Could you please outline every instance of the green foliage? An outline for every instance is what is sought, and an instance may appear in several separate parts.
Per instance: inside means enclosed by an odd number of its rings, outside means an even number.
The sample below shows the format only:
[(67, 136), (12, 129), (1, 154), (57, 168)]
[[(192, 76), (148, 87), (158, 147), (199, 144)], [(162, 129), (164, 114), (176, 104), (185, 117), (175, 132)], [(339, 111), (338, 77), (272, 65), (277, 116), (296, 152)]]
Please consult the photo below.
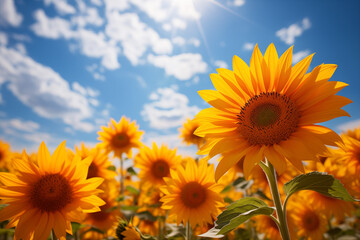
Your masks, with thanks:
[(258, 215), (270, 215), (274, 213), (274, 208), (270, 207), (263, 201), (257, 198), (251, 197), (247, 197), (239, 200), (233, 203), (227, 207), (227, 209), (220, 214), (215, 222), (215, 226), (206, 233), (199, 236), (204, 237), (216, 238), (223, 237), (219, 235), (225, 234), (233, 230), (243, 223), (248, 220), (252, 217)]
[(312, 190), (320, 193), (326, 196), (335, 198), (347, 201), (353, 201), (355, 200), (347, 191), (341, 182), (337, 179), (330, 175), (326, 173), (314, 172), (310, 172), (312, 173), (303, 174), (296, 177), (284, 185), (284, 191), (288, 198), (296, 192), (303, 190)]

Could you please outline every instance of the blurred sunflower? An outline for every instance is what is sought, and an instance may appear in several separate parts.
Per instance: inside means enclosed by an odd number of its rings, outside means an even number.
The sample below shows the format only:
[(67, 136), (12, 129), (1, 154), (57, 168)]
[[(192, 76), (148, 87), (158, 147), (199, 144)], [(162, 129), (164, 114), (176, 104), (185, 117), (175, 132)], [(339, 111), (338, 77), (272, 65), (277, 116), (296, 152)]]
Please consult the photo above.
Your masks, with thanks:
[(194, 144), (200, 147), (205, 141), (203, 137), (200, 137), (194, 134), (194, 132), (197, 128), (199, 125), (199, 123), (195, 121), (188, 118), (185, 123), (184, 123), (182, 128), (179, 129), (180, 133), (181, 133), (180, 137), (183, 141), (185, 143), (188, 145)]
[(137, 230), (135, 228), (131, 222), (129, 223), (121, 219), (116, 229), (116, 235), (119, 240), (141, 240), (141, 236)]
[(220, 208), (224, 206), (224, 203), (220, 193), (224, 186), (215, 183), (214, 176), (214, 169), (213, 165), (208, 166), (207, 161), (203, 159), (197, 165), (195, 161), (188, 161), (186, 167), (179, 166), (176, 170), (171, 170), (171, 178), (165, 178), (166, 185), (163, 186), (159, 189), (166, 195), (159, 200), (163, 203), (162, 208), (169, 210), (169, 216), (176, 216), (177, 225), (183, 222), (184, 226), (189, 220), (191, 226), (211, 224), (216, 217), (221, 212)]
[(218, 73), (209, 75), (216, 90), (205, 90), (199, 91), (200, 96), (213, 107), (201, 111), (195, 118), (200, 124), (194, 134), (207, 139), (206, 144), (202, 147), (202, 151), (208, 154), (210, 158), (218, 154), (222, 154), (221, 160), (216, 170), (215, 179), (217, 180), (244, 156), (244, 174), (247, 179), (253, 168), (265, 158), (273, 164), (278, 173), (285, 171), (288, 161), (301, 171), (305, 172), (302, 160), (316, 160), (316, 155), (326, 152), (326, 145), (338, 146), (342, 139), (331, 129), (314, 124), (330, 120), (342, 116), (349, 116), (347, 112), (340, 108), (352, 102), (348, 99), (335, 94), (348, 84), (340, 82), (328, 81), (336, 69), (336, 65), (329, 64), (317, 66), (313, 71), (306, 73), (314, 54), (307, 57), (292, 67), (292, 46), (279, 59), (274, 45), (270, 44), (263, 57), (257, 45), (255, 46), (250, 63), (250, 67), (236, 55), (233, 59), (233, 71), (225, 69), (217, 69)]
[(110, 181), (105, 181), (99, 188), (104, 191), (98, 196), (106, 203), (100, 207), (101, 211), (92, 213), (87, 213), (83, 222), (83, 224), (87, 224), (95, 227), (105, 233), (104, 234), (97, 231), (88, 231), (91, 227), (81, 229), (84, 233), (82, 239), (87, 239), (92, 240), (99, 239), (103, 239), (110, 236), (115, 237), (116, 235), (115, 230), (113, 227), (118, 218), (122, 216), (118, 206), (116, 199), (119, 195), (118, 187), (117, 185), (117, 181), (114, 180)]
[(112, 165), (108, 157), (108, 154), (99, 147), (98, 146), (91, 149), (87, 148), (84, 144), (85, 143), (81, 143), (81, 149), (76, 146), (75, 147), (75, 156), (73, 157), (78, 157), (82, 160), (88, 158), (89, 156), (92, 160), (92, 161), (89, 167), (87, 178), (97, 177), (101, 177), (108, 180), (115, 179), (115, 178), (117, 174), (115, 171), (109, 169)]
[(303, 237), (309, 240), (316, 240), (323, 239), (323, 235), (327, 230), (328, 219), (326, 217), (322, 212), (312, 206), (308, 204), (303, 204), (308, 200), (302, 197), (298, 194), (292, 198), (297, 200), (290, 201), (288, 205), (288, 209), (293, 220), (294, 225), (297, 229), (296, 233), (299, 238)]
[(0, 173), (0, 181), (5, 185), (0, 187), (0, 197), (5, 204), (9, 205), (0, 211), (0, 222), (6, 220), (11, 220), (6, 227), (15, 227), (15, 239), (21, 239), (26, 240), (31, 239), (44, 240), (48, 238), (52, 229), (57, 237), (61, 239), (65, 239), (67, 233), (72, 234), (70, 221), (76, 221), (79, 217), (79, 210), (86, 212), (95, 212), (100, 210), (99, 206), (104, 204), (103, 200), (96, 196), (102, 190), (96, 189), (102, 182), (103, 178), (96, 178), (86, 179), (89, 161), (69, 161), (67, 155), (65, 148), (65, 142), (62, 142), (51, 156), (45, 144), (42, 142), (39, 148), (37, 160), (38, 165), (36, 165), (29, 160), (25, 151), (23, 154), (23, 159), (14, 159), (13, 163), (17, 173), (16, 175), (9, 173)]
[(10, 145), (2, 141), (0, 141), (0, 171), (3, 170), (8, 170), (9, 166), (9, 163), (12, 157), (12, 152), (10, 150)]
[[(263, 239), (274, 240), (282, 240), (282, 238), (279, 230), (276, 224), (269, 216), (263, 215), (260, 215), (256, 216), (252, 219), (254, 223), (257, 232), (262, 233), (264, 233), (265, 238)], [(294, 230), (293, 221), (291, 214), (287, 214), (287, 221), (289, 228), (291, 239), (296, 239), (296, 234)]]
[(98, 140), (103, 141), (97, 145), (100, 147), (105, 149), (106, 153), (114, 152), (114, 155), (120, 158), (124, 152), (130, 159), (132, 157), (132, 153), (131, 148), (140, 148), (143, 144), (139, 141), (144, 131), (139, 131), (135, 121), (130, 122), (130, 120), (123, 116), (119, 122), (117, 122), (113, 119), (111, 119), (111, 123), (108, 124), (108, 127), (102, 126), (102, 131), (98, 132), (99, 136)]
[(307, 204), (311, 205), (316, 209), (325, 214), (328, 219), (330, 219), (333, 215), (336, 219), (336, 220), (340, 222), (344, 220), (345, 216), (351, 216), (352, 214), (355, 210), (353, 203), (348, 201), (344, 201), (339, 199), (328, 197), (320, 193), (313, 191), (302, 191), (302, 195), (304, 199), (307, 199)]
[(163, 177), (170, 177), (170, 169), (176, 169), (180, 165), (182, 160), (180, 155), (176, 155), (176, 149), (172, 150), (167, 147), (168, 146), (162, 145), (159, 149), (155, 142), (152, 149), (146, 146), (141, 148), (134, 160), (135, 167), (138, 167), (140, 170), (138, 177), (140, 178), (144, 188), (154, 187), (164, 184)]

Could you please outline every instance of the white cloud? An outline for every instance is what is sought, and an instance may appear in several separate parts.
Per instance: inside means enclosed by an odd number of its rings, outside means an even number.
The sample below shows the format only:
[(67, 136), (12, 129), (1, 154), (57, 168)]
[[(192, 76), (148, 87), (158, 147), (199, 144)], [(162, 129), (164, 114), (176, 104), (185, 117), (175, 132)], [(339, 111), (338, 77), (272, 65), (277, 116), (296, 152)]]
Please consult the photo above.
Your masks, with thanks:
[(97, 10), (96, 8), (88, 7), (84, 9), (84, 10), (80, 15), (72, 17), (71, 20), (71, 22), (81, 28), (83, 28), (88, 25), (93, 25), (98, 27), (102, 25), (103, 25), (104, 21), (99, 15)]
[(295, 38), (301, 36), (303, 32), (311, 27), (311, 23), (309, 19), (308, 18), (304, 18), (302, 21), (301, 25), (300, 25), (296, 23), (291, 25), (287, 28), (286, 27), (281, 29), (276, 32), (276, 36), (277, 36), (284, 42), (289, 45), (294, 44), (295, 40)]
[(133, 65), (137, 65), (140, 63), (140, 59), (150, 46), (155, 53), (167, 54), (172, 52), (172, 43), (167, 39), (160, 38), (159, 34), (154, 30), (146, 25), (145, 23), (141, 22), (138, 15), (134, 13), (128, 13), (120, 14), (117, 12), (112, 12), (107, 14), (108, 23), (105, 32), (113, 41), (117, 41), (121, 43), (123, 49), (123, 53), (129, 60)]
[(42, 9), (39, 9), (34, 12), (34, 18), (35, 18), (37, 22), (30, 27), (34, 32), (37, 35), (43, 37), (54, 39), (64, 38), (67, 39), (74, 37), (74, 33), (69, 22), (61, 18), (56, 17), (54, 18), (48, 18), (45, 13)]
[(233, 0), (232, 3), (232, 5), (239, 7), (244, 5), (245, 4), (245, 0)]
[(114, 11), (123, 11), (129, 8), (130, 4), (129, 6), (128, 0), (104, 0), (106, 9), (107, 12)]
[(38, 123), (31, 121), (26, 121), (16, 118), (12, 119), (10, 119), (4, 120), (5, 119), (0, 120), (0, 127), (4, 129), (13, 129), (26, 132), (33, 132), (39, 129), (40, 125)]
[(21, 43), (17, 43), (15, 46), (15, 47), (21, 54), (26, 55), (27, 53), (27, 51), (25, 45)]
[(66, 0), (44, 0), (45, 5), (47, 6), (51, 4), (53, 4), (55, 8), (59, 14), (72, 14), (76, 13), (76, 10), (72, 5), (68, 4)]
[(97, 6), (101, 6), (102, 4), (102, 0), (91, 0), (91, 3)]
[(1, 0), (0, 3), (0, 25), (10, 25), (16, 27), (20, 25), (23, 19), (22, 15), (17, 12), (16, 9), (15, 5), (14, 0)]
[(148, 55), (148, 61), (155, 66), (164, 69), (167, 75), (171, 75), (175, 77), (180, 80), (187, 80), (191, 79), (195, 75), (201, 73), (205, 73), (207, 70), (207, 64), (203, 60), (201, 54), (187, 53), (171, 56), (164, 55), (158, 56), (151, 55), (153, 54)]
[(167, 129), (181, 126), (182, 124), (188, 117), (191, 118), (201, 110), (196, 106), (189, 106), (189, 99), (184, 95), (180, 93), (176, 92), (176, 90), (172, 88), (160, 88), (151, 94), (149, 98), (152, 102), (145, 104), (141, 113), (145, 121), (149, 121), (151, 127), (157, 129)]
[(292, 59), (292, 63), (295, 64), (302, 60), (304, 58), (310, 55), (311, 53), (311, 51), (309, 50), (305, 50), (301, 51), (294, 53)]
[(0, 46), (6, 46), (8, 42), (8, 37), (6, 33), (2, 32), (0, 32)]
[(355, 128), (359, 128), (360, 126), (360, 119), (356, 119), (356, 120), (349, 121), (342, 124), (337, 127), (339, 130), (344, 132), (350, 130), (354, 130)]
[(0, 77), (0, 84), (8, 81), (8, 88), (24, 105), (28, 106), (36, 113), (40, 116), (50, 119), (60, 119), (66, 124), (71, 125), (74, 129), (89, 132), (93, 132), (94, 128), (93, 124), (85, 121), (92, 117), (93, 111), (87, 97), (77, 92), (71, 90), (67, 81), (63, 79), (60, 75), (50, 68), (34, 61), (33, 59), (13, 49), (8, 49), (4, 47), (0, 47), (0, 71), (2, 74)]
[(95, 97), (97, 97), (99, 95), (99, 91), (93, 89), (89, 87), (86, 87), (86, 88), (82, 86), (77, 82), (73, 82), (72, 85), (72, 89), (77, 92), (84, 96)]
[(172, 37), (172, 42), (177, 45), (182, 46), (184, 46), (186, 44), (186, 40), (182, 37), (178, 36), (173, 38)]
[(196, 38), (190, 38), (188, 42), (190, 44), (196, 47), (199, 47), (200, 45), (200, 40)]
[(226, 62), (221, 60), (216, 60), (214, 63), (215, 67), (220, 68), (228, 68), (228, 66)]
[(246, 42), (245, 44), (244, 42), (243, 49), (243, 50), (250, 51), (254, 49), (255, 45), (255, 43), (250, 42)]
[(100, 32), (98, 34), (88, 30), (84, 29), (80, 29), (76, 34), (76, 36), (79, 40), (82, 53), (87, 56), (92, 57), (98, 58), (102, 57), (102, 65), (108, 69), (115, 69), (120, 67), (118, 60), (118, 55), (119, 49), (114, 42), (106, 42), (104, 34)]
[(99, 68), (97, 64), (93, 64), (91, 65), (86, 67), (86, 70), (90, 72), (92, 75), (94, 79), (101, 81), (105, 81), (106, 78), (105, 77), (102, 73), (99, 72)]

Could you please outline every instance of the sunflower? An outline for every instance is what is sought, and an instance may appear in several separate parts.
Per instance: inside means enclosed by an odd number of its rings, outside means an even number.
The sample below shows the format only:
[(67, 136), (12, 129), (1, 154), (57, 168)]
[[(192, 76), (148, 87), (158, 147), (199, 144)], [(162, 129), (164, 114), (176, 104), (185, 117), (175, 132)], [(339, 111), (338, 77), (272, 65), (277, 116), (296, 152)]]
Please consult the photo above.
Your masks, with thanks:
[(336, 69), (336, 65), (329, 64), (317, 66), (312, 72), (306, 73), (310, 64), (313, 54), (307, 57), (292, 67), (292, 46), (279, 59), (274, 45), (270, 44), (263, 57), (257, 45), (255, 46), (250, 63), (250, 67), (236, 55), (233, 59), (233, 71), (225, 69), (217, 69), (218, 73), (209, 75), (216, 90), (205, 90), (199, 91), (200, 96), (213, 107), (201, 111), (195, 118), (200, 124), (194, 134), (207, 139), (206, 144), (202, 147), (201, 152), (206, 152), (210, 158), (218, 154), (222, 154), (221, 160), (216, 170), (215, 178), (218, 179), (244, 156), (244, 175), (248, 178), (253, 168), (265, 158), (272, 164), (279, 173), (283, 172), (286, 168), (288, 161), (301, 171), (305, 170), (301, 160), (315, 160), (317, 154), (321, 154), (326, 151), (325, 145), (337, 146), (341, 142), (341, 138), (331, 129), (314, 124), (342, 116), (350, 116), (340, 108), (351, 102), (348, 98), (334, 95), (348, 84), (340, 82), (328, 81)]
[(132, 153), (131, 148), (138, 148), (142, 146), (140, 139), (144, 131), (139, 131), (135, 121), (131, 122), (124, 115), (118, 123), (113, 119), (111, 119), (111, 123), (108, 124), (108, 127), (102, 126), (102, 131), (98, 132), (99, 136), (98, 140), (103, 141), (99, 145), (100, 147), (105, 149), (107, 153), (114, 152), (114, 155), (120, 158), (124, 152), (130, 159), (132, 157)]
[(195, 121), (188, 118), (186, 122), (184, 123), (182, 128), (179, 129), (180, 133), (181, 133), (180, 138), (184, 140), (182, 141), (188, 145), (194, 144), (200, 147), (205, 141), (203, 137), (200, 137), (194, 134), (194, 131), (199, 127), (199, 123)]
[(121, 215), (121, 213), (118, 207), (118, 203), (116, 199), (119, 195), (118, 187), (118, 183), (115, 179), (113, 180), (109, 180), (104, 182), (99, 188), (105, 191), (98, 196), (106, 203), (100, 207), (101, 211), (92, 213), (87, 213), (83, 222), (85, 224), (96, 227), (96, 228), (101, 230), (104, 234), (100, 233), (97, 231), (88, 231), (91, 227), (80, 229), (85, 232), (83, 239), (102, 239), (111, 236), (115, 237), (115, 229), (113, 228), (114, 224)]
[(74, 157), (78, 157), (82, 160), (88, 158), (86, 157), (91, 157), (92, 161), (89, 167), (87, 178), (98, 177), (102, 177), (102, 178), (110, 180), (115, 178), (116, 176), (116, 172), (112, 170), (108, 170), (112, 165), (108, 157), (108, 154), (99, 147), (95, 147), (91, 149), (87, 148), (84, 144), (85, 143), (81, 143), (81, 148), (76, 147), (75, 145), (76, 152)]
[(352, 202), (346, 201), (341, 200), (339, 199), (328, 197), (320, 193), (313, 191), (302, 191), (301, 193), (303, 197), (303, 198), (307, 199), (307, 204), (311, 205), (316, 209), (317, 209), (323, 213), (329, 220), (333, 215), (336, 219), (336, 220), (340, 222), (344, 220), (345, 216), (351, 216), (355, 209)]
[(290, 212), (289, 214), (292, 217), (294, 226), (296, 226), (297, 230), (297, 234), (299, 238), (304, 237), (309, 240), (316, 240), (323, 239), (323, 235), (327, 230), (328, 220), (324, 214), (313, 206), (308, 204), (303, 204), (308, 200), (300, 196), (302, 195), (297, 194), (296, 196), (293, 196), (293, 199), (297, 199), (289, 202), (288, 208)]
[(129, 223), (121, 219), (116, 229), (116, 235), (119, 240), (141, 240), (141, 236), (137, 230), (135, 228), (131, 222)]
[(6, 220), (11, 220), (6, 227), (15, 227), (15, 239), (35, 239), (44, 240), (48, 238), (52, 229), (58, 238), (65, 239), (66, 233), (72, 234), (70, 221), (77, 221), (80, 210), (84, 212), (95, 212), (100, 210), (99, 206), (103, 205), (105, 202), (95, 195), (102, 190), (96, 189), (102, 182), (103, 178), (96, 178), (86, 179), (89, 161), (69, 161), (66, 153), (64, 140), (57, 148), (51, 157), (45, 144), (42, 142), (39, 148), (37, 160), (38, 165), (29, 161), (26, 153), (23, 154), (23, 159), (14, 159), (13, 162), (17, 172), (17, 175), (9, 173), (0, 173), (0, 181), (5, 185), (0, 187), (0, 200), (9, 205), (0, 211), (0, 222)]
[(0, 141), (0, 171), (5, 170), (9, 170), (9, 161), (11, 160), (12, 156), (12, 154), (10, 150), (10, 145), (2, 141)]
[(169, 210), (170, 217), (175, 215), (177, 224), (181, 223), (185, 224), (189, 221), (192, 226), (208, 224), (212, 224), (217, 215), (221, 212), (220, 208), (224, 206), (223, 200), (219, 192), (223, 189), (223, 186), (215, 183), (214, 176), (214, 169), (213, 165), (207, 166), (207, 160), (201, 160), (197, 165), (194, 161), (189, 161), (184, 169), (181, 165), (175, 170), (171, 170), (171, 178), (165, 178), (166, 185), (163, 186), (159, 189), (166, 195), (159, 200), (163, 203), (162, 208)]
[(170, 177), (170, 169), (176, 169), (180, 165), (182, 160), (180, 155), (176, 155), (176, 149), (172, 150), (167, 147), (168, 146), (162, 145), (159, 149), (155, 142), (153, 144), (153, 148), (151, 149), (148, 147), (143, 147), (135, 158), (134, 160), (135, 166), (139, 168), (140, 170), (138, 177), (141, 179), (144, 189), (153, 186), (159, 186), (165, 183), (163, 177)]

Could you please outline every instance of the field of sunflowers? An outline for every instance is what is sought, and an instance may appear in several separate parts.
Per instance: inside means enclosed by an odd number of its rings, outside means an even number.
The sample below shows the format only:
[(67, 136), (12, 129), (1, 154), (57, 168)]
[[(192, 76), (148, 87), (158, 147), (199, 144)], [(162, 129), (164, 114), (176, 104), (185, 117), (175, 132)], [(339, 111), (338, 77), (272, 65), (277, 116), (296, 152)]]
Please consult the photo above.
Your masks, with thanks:
[[(360, 239), (360, 209), (357, 200), (360, 194), (360, 128), (348, 130), (339, 135), (332, 130), (318, 124), (348, 114), (342, 107), (350, 103), (350, 99), (336, 94), (348, 84), (329, 80), (337, 67), (333, 64), (323, 64), (309, 70), (312, 54), (292, 67), (292, 47), (279, 57), (272, 43), (263, 55), (256, 45), (249, 65), (235, 55), (232, 70), (221, 69), (209, 76), (216, 90), (203, 90), (198, 93), (210, 106), (187, 121), (179, 131), (179, 136), (186, 143), (196, 145), (199, 149), (197, 159), (182, 156), (165, 144), (146, 146), (141, 142), (143, 132), (136, 122), (124, 116), (119, 121), (112, 119), (98, 131), (98, 145), (92, 149), (84, 144), (71, 149), (62, 141), (52, 154), (43, 141), (37, 152), (13, 152), (4, 138), (0, 143), (0, 240), (97, 239), (141, 240), (148, 239), (267, 239), (271, 240), (284, 239)], [(207, 161), (215, 157), (218, 162), (215, 166)]]

